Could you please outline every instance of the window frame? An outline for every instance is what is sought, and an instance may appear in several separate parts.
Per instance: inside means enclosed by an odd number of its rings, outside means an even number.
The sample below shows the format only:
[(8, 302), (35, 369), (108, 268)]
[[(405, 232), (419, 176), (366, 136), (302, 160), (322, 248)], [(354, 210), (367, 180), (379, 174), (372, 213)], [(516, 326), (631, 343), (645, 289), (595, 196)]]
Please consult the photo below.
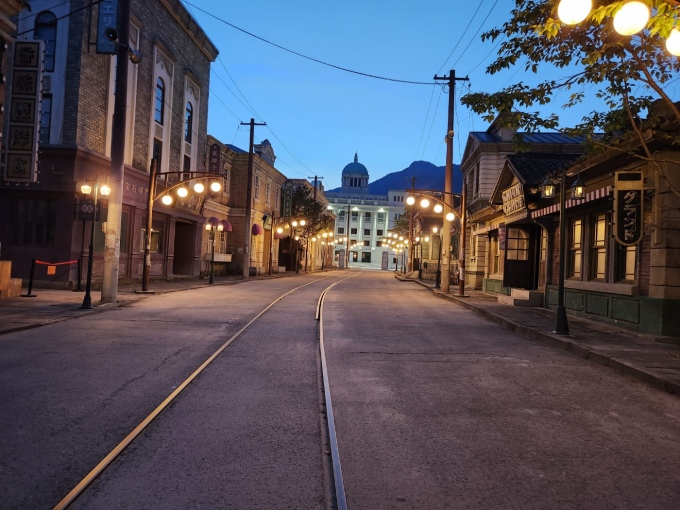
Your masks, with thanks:
[[(154, 111), (155, 109), (154, 118), (156, 123), (162, 126), (164, 125), (165, 96), (166, 90), (166, 86), (163, 78), (159, 76), (156, 83), (155, 90)], [(160, 98), (159, 95), (159, 90), (160, 92)], [(160, 111), (159, 108), (159, 103), (160, 105)]]
[[(45, 41), (44, 48), (44, 54), (43, 61), (44, 63), (43, 72), (54, 72), (56, 60), (56, 51), (58, 20), (56, 15), (52, 12), (48, 10), (45, 10), (36, 15), (33, 32), (34, 34), (34, 39), (42, 40)], [(51, 29), (53, 33), (53, 40), (42, 36), (42, 33)], [(42, 21), (41, 18), (45, 18), (47, 16), (52, 18), (48, 21)], [(51, 60), (51, 66), (48, 64)]]
[[(40, 109), (39, 126), (39, 144), (50, 144), (51, 126), (51, 118), (53, 102), (53, 94), (42, 94), (42, 104)], [(43, 116), (47, 113), (47, 120), (46, 125), (43, 121)], [(45, 105), (49, 105), (47, 109)]]
[(184, 138), (185, 142), (191, 144), (193, 137), (193, 106), (190, 101), (187, 101), (185, 108), (185, 133)]

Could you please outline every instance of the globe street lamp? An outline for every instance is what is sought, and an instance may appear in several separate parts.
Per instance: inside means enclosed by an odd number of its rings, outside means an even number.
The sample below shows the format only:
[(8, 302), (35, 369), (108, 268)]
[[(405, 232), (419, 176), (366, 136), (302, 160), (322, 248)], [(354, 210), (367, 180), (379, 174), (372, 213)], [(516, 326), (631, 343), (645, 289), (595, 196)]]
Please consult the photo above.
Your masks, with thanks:
[(220, 232), (224, 231), (225, 226), (224, 221), (220, 221), (215, 217), (211, 217), (206, 223), (205, 229), (208, 231), (211, 231), (212, 235), (211, 258), (211, 266), (209, 280), (210, 285), (214, 284), (214, 266), (215, 250), (216, 236), (218, 231)]
[(86, 287), (86, 292), (80, 309), (92, 309), (91, 292), (91, 284), (93, 272), (94, 239), (95, 235), (95, 227), (98, 196), (99, 191), (103, 196), (107, 196), (111, 193), (111, 189), (107, 184), (100, 185), (98, 178), (94, 183), (94, 187), (87, 184), (81, 185), (81, 192), (85, 195), (90, 195), (94, 191), (93, 197), (94, 199), (92, 223), (91, 227), (88, 263), (88, 269)]

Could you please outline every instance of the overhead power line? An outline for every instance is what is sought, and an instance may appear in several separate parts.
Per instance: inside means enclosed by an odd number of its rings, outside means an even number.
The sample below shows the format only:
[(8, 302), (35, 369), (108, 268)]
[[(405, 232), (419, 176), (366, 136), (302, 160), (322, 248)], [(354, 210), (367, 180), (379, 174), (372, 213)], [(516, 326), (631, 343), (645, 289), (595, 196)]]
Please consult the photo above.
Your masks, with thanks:
[(454, 68), (469, 48), (472, 43), (486, 22), (498, 3), (498, 0), (496, 0), (484, 19), (470, 41), (466, 47), (451, 67)]
[(467, 31), (470, 28), (471, 24), (475, 18), (485, 0), (482, 0), (479, 4), (473, 15), (467, 25), (465, 29), (458, 40), (453, 49), (442, 66), (440, 68), (435, 74), (439, 74), (446, 65), (453, 54), (461, 42)]
[(317, 63), (333, 68), (358, 75), (386, 81), (409, 84), (424, 85), (432, 85), (432, 82), (421, 82), (404, 80), (385, 77), (357, 71), (342, 67), (308, 56), (285, 47), (263, 38), (234, 25), (190, 2), (185, 2), (189, 5), (209, 16), (235, 29), (259, 40), (285, 51), (298, 56)]
[[(90, 3), (80, 8), (75, 9), (64, 15), (56, 18), (54, 21), (58, 21), (62, 19), (66, 18), (76, 13), (87, 9), (94, 5), (96, 5), (100, 3), (105, 0), (95, 0)], [(32, 28), (16, 34), (15, 38), (16, 37), (20, 36), (33, 31), (35, 28)], [(59, 4), (57, 5), (63, 5)]]

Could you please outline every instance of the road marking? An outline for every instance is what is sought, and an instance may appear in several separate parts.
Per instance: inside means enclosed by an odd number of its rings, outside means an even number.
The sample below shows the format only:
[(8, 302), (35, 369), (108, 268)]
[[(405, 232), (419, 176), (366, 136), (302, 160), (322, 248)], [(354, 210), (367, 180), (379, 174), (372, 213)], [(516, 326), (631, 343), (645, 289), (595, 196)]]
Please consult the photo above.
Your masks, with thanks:
[(131, 432), (93, 469), (55, 506), (53, 510), (62, 510), (66, 508), (114, 461), (169, 404), (213, 361), (235, 340), (276, 303), (285, 297), (299, 289), (337, 275), (330, 275), (296, 287), (282, 295), (271, 303), (223, 344), (220, 348), (197, 369)]

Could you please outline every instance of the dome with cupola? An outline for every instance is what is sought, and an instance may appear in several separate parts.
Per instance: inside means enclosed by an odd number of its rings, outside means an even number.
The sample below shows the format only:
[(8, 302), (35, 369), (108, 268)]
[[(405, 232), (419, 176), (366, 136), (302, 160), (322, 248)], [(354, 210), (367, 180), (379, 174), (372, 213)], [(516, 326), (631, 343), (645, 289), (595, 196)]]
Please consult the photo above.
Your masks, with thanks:
[(364, 175), (368, 176), (368, 171), (366, 167), (362, 164), (358, 162), (358, 155), (359, 154), (355, 153), (354, 161), (345, 166), (342, 172), (343, 175), (350, 174), (355, 174)]

